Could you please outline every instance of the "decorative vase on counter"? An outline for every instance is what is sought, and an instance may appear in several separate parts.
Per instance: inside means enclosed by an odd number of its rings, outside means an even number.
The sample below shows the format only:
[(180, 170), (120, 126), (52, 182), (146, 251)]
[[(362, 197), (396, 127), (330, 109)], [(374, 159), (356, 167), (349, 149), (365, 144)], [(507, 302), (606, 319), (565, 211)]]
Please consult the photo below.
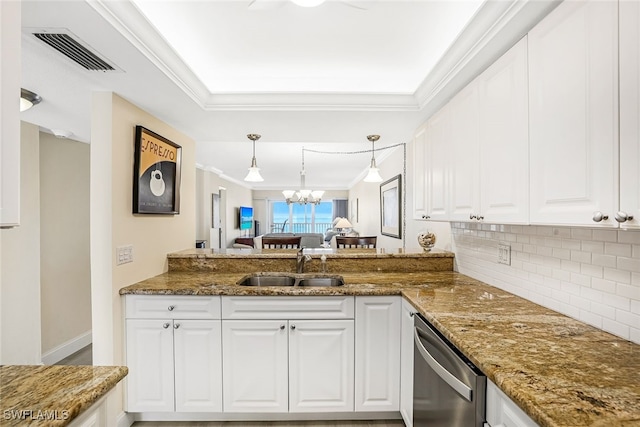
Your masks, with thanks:
[(436, 240), (436, 236), (433, 232), (429, 231), (425, 231), (418, 234), (417, 239), (419, 244), (424, 250), (425, 251), (430, 251), (433, 247), (435, 244)]

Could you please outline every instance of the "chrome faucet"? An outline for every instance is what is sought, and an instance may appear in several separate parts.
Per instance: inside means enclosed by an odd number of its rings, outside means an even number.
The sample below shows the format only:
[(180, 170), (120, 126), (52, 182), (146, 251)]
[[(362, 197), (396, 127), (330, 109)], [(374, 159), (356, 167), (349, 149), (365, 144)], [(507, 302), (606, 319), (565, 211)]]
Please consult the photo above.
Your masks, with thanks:
[(312, 259), (310, 255), (304, 255), (303, 252), (304, 248), (300, 248), (297, 253), (296, 264), (296, 273), (304, 273), (304, 270), (305, 262), (310, 261)]

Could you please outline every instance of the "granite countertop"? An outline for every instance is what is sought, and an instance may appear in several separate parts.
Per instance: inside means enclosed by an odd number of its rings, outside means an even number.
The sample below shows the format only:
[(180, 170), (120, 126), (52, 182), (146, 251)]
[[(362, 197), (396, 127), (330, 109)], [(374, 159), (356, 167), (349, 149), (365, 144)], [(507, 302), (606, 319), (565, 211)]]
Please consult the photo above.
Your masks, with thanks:
[(401, 295), (434, 325), (535, 421), (544, 427), (605, 426), (640, 426), (640, 346), (612, 335), (519, 297), (458, 273), (448, 272), (389, 273), (367, 272), (342, 274), (346, 286), (329, 288), (245, 287), (234, 284), (246, 275), (242, 273), (169, 272), (121, 289), (120, 294), (227, 295)]
[[(325, 255), (329, 258), (433, 258), (454, 258), (454, 253), (436, 249), (429, 251), (425, 251), (420, 248), (412, 248), (404, 249), (400, 248), (392, 250), (381, 248), (352, 248), (343, 249), (327, 248), (304, 248), (304, 254), (315, 255)], [(191, 248), (167, 254), (167, 259), (194, 258), (241, 258), (245, 259), (252, 258), (295, 258), (299, 249), (275, 249), (247, 248), (243, 249), (233, 248), (214, 249), (208, 248)]]
[(109, 391), (123, 378), (127, 375), (128, 368), (119, 366), (111, 366), (5, 365), (0, 367), (0, 422), (0, 426), (35, 426), (42, 427), (65, 426)]

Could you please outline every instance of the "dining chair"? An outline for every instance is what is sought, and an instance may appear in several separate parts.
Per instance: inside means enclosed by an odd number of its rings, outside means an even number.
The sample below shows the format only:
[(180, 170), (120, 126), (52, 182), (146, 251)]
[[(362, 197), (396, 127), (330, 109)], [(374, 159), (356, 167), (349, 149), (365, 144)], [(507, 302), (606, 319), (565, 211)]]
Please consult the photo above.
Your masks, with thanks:
[(292, 236), (290, 237), (262, 237), (262, 248), (271, 249), (295, 249), (300, 248), (301, 236)]
[(340, 236), (336, 236), (336, 240), (337, 248), (376, 248), (377, 236), (362, 236), (354, 237)]

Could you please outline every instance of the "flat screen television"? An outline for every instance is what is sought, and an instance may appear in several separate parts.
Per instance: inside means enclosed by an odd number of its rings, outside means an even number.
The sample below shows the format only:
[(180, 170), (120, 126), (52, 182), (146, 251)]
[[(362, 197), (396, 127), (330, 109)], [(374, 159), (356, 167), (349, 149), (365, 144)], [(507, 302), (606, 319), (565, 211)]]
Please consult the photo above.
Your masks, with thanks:
[(253, 207), (248, 207), (240, 206), (239, 209), (239, 228), (242, 230), (250, 230), (253, 226), (253, 218), (254, 220), (253, 211)]

